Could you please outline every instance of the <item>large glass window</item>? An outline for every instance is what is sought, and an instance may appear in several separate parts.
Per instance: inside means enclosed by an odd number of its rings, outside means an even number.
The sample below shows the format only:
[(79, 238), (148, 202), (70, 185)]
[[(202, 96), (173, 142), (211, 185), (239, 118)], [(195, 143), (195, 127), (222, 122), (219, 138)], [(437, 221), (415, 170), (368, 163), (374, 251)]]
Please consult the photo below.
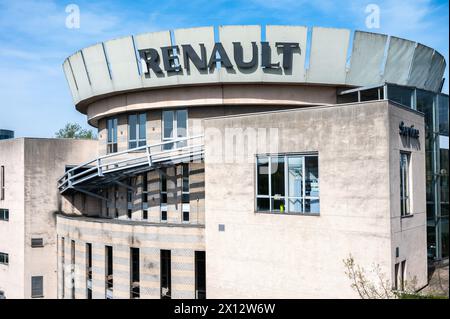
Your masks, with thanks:
[(266, 211), (271, 212), (306, 213), (319, 214), (318, 155), (265, 155), (257, 157), (256, 171), (256, 210), (261, 212)]
[[(163, 142), (173, 140), (173, 139), (187, 137), (187, 127), (188, 115), (187, 110), (183, 109), (184, 110), (179, 110), (163, 111), (162, 116), (163, 134), (162, 138)], [(187, 145), (186, 141), (183, 141), (175, 143), (170, 143), (164, 144), (163, 149), (169, 149), (181, 147)]]
[(401, 212), (401, 216), (405, 216), (410, 214), (410, 171), (410, 154), (402, 152), (400, 155), (400, 198)]
[(413, 108), (414, 106), (414, 88), (412, 88), (401, 86), (393, 85), (389, 84), (387, 87), (389, 100), (391, 100), (408, 107)]
[(118, 149), (117, 144), (117, 128), (118, 122), (117, 118), (111, 118), (107, 119), (107, 153), (113, 153), (117, 152)]
[(146, 113), (141, 113), (139, 114), (132, 114), (128, 116), (128, 124), (129, 130), (128, 134), (129, 144), (129, 149), (130, 149), (146, 145)]

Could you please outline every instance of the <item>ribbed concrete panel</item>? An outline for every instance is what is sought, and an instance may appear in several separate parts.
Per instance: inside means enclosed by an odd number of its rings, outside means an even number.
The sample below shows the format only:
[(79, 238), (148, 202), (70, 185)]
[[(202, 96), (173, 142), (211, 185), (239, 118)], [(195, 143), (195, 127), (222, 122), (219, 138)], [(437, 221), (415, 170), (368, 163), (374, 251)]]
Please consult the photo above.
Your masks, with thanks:
[(251, 61), (252, 55), (252, 46), (251, 42), (256, 42), (258, 48), (258, 52), (261, 52), (261, 29), (259, 25), (246, 26), (240, 25), (235, 26), (219, 26), (219, 38), (231, 62), (235, 68), (231, 70), (226, 70), (223, 66), (220, 70), (220, 81), (225, 82), (245, 82), (249, 81), (254, 82), (262, 82), (262, 70), (258, 67), (261, 63), (260, 58), (260, 54), (258, 54), (258, 62), (255, 68), (247, 69), (240, 69), (236, 66), (233, 47), (233, 42), (241, 42), (243, 49), (243, 57), (245, 62)]
[(356, 31), (354, 37), (352, 53), (350, 63), (350, 69), (347, 75), (346, 82), (347, 84), (352, 85), (365, 86), (379, 84), (382, 80), (380, 73), (387, 39), (386, 35), (364, 32), (360, 31)]
[(77, 84), (79, 97), (83, 99), (94, 94), (90, 85), (87, 73), (84, 64), (82, 56), (80, 51), (79, 51), (73, 55), (69, 58), (72, 69), (73, 74)]
[[(212, 27), (174, 30), (175, 44), (180, 45), (180, 61), (183, 68), (182, 72), (168, 74), (164, 68), (162, 47), (171, 46), (170, 31), (140, 34), (104, 42), (105, 54), (101, 43), (90, 47), (76, 53), (63, 63), (63, 67), (74, 102), (82, 113), (87, 111), (83, 103), (88, 99), (107, 94), (116, 94), (148, 88), (160, 88), (191, 84), (250, 83), (290, 83), (294, 84), (313, 83), (332, 85), (340, 85), (345, 84), (359, 86), (377, 85), (386, 82), (402, 85), (409, 85), (434, 91), (439, 89), (446, 62), (440, 54), (433, 55), (434, 50), (414, 42), (392, 37), (387, 53), (385, 49), (387, 41), (387, 35), (356, 31), (354, 39), (349, 71), (346, 71), (346, 60), (350, 34), (350, 30), (313, 27), (308, 75), (304, 70), (307, 40), (307, 28), (300, 26), (268, 26), (266, 30), (266, 39), (271, 45), (271, 63), (283, 62), (282, 51), (275, 47), (275, 42), (290, 42), (299, 43), (300, 49), (293, 54), (293, 69), (287, 72), (281, 68), (262, 69), (261, 34), (261, 26), (221, 26), (219, 30), (219, 38), (233, 66), (232, 70), (220, 69), (198, 70), (192, 65), (190, 72), (184, 69), (182, 44), (190, 44), (196, 52), (200, 55), (200, 44), (205, 44), (208, 63), (214, 46), (214, 32)], [(157, 74), (151, 70), (146, 75), (147, 64), (136, 55), (139, 49), (155, 49), (159, 56), (159, 65), (164, 72)], [(257, 66), (250, 68), (241, 68), (236, 65), (233, 42), (240, 42), (243, 49), (243, 62), (249, 62), (253, 56), (252, 41), (258, 47)]]
[(346, 29), (337, 29), (331, 28), (313, 27), (312, 34), (309, 69), (307, 75), (307, 82), (314, 83), (329, 83), (344, 84), (346, 79), (346, 60), (350, 37), (350, 30)]
[(390, 38), (388, 53), (384, 73), (384, 80), (387, 82), (403, 85), (407, 85), (411, 64), (413, 59), (416, 43), (411, 41), (402, 39), (395, 37)]
[(77, 104), (80, 100), (80, 98), (78, 92), (77, 85), (75, 81), (74, 76), (70, 67), (69, 60), (70, 59), (66, 59), (63, 64), (63, 69), (71, 94), (74, 104)]
[(206, 50), (206, 61), (208, 62), (215, 43), (214, 38), (214, 27), (199, 27), (201, 28), (178, 29), (174, 30), (175, 42), (179, 47), (180, 53), (180, 62), (183, 68), (183, 72), (179, 78), (179, 84), (189, 84), (198, 83), (217, 82), (219, 77), (217, 72), (212, 73), (207, 70), (198, 70), (191, 61), (189, 61), (190, 69), (191, 70), (187, 71), (184, 64), (184, 53), (181, 45), (190, 44), (201, 59), (200, 43), (204, 45)]
[(108, 41), (104, 43), (106, 52), (110, 65), (111, 69), (113, 86), (115, 90), (123, 90), (142, 87), (142, 84), (138, 69), (138, 64), (131, 36)]
[(434, 91), (438, 91), (441, 85), (443, 75), (444, 75), (446, 64), (444, 57), (438, 52), (436, 51), (435, 50), (431, 61), (431, 65), (428, 77), (425, 83), (425, 87), (426, 87)]
[(113, 89), (112, 82), (110, 78), (106, 59), (102, 44), (96, 44), (96, 45), (83, 49), (83, 53), (87, 70), (90, 78), (92, 89), (95, 94), (103, 94), (109, 92)]
[(282, 82), (305, 82), (305, 68), (304, 70), (306, 52), (307, 38), (307, 27), (301, 26), (266, 26), (266, 40), (270, 43), (272, 55), (272, 61), (279, 62), (281, 67), (283, 63), (283, 56), (280, 49), (279, 51), (275, 46), (275, 42), (299, 42), (300, 49), (293, 54), (292, 66), (293, 66), (292, 70), (285, 71), (283, 68), (277, 69), (264, 69), (263, 81)]
[[(153, 48), (159, 51), (160, 47), (164, 47), (171, 46), (171, 40), (169, 31), (164, 31), (160, 32), (157, 32), (141, 34), (134, 36), (137, 51), (138, 50)], [(178, 82), (178, 74), (172, 74), (168, 76), (155, 73), (151, 68), (149, 71), (150, 75), (141, 74), (141, 82), (143, 87), (152, 87), (170, 85), (176, 85)], [(160, 66), (163, 71), (164, 67), (161, 55), (160, 58)], [(140, 60), (141, 65), (143, 65), (143, 60)], [(143, 66), (140, 70), (144, 70)]]
[(418, 44), (415, 50), (409, 78), (408, 85), (415, 86), (420, 88), (424, 88), (429, 75), (430, 74), (431, 62), (434, 50), (421, 44)]

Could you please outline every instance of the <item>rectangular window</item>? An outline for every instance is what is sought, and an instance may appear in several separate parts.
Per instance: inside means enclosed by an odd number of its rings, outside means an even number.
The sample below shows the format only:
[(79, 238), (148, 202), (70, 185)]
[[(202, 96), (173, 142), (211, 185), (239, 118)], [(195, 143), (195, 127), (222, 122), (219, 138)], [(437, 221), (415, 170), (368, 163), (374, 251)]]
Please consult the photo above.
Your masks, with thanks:
[(148, 210), (146, 209), (144, 209), (142, 215), (143, 220), (148, 220)]
[(284, 212), (300, 214), (319, 214), (319, 188), (318, 155), (302, 155), (290, 154), (288, 155), (265, 155), (257, 156), (256, 163), (256, 210), (260, 212)]
[(87, 295), (87, 299), (92, 299), (92, 244), (90, 243), (86, 243), (86, 277)]
[(182, 218), (183, 222), (188, 222), (190, 218), (190, 200), (189, 179), (189, 164), (185, 163), (183, 164), (182, 165)]
[(161, 291), (161, 299), (171, 299), (171, 251), (169, 250), (161, 250), (160, 253), (160, 264), (161, 272), (160, 277), (161, 283), (160, 281)]
[(5, 198), (5, 168), (2, 164), (2, 166), (0, 166), (0, 200), (4, 200)]
[(31, 241), (31, 247), (34, 248), (44, 247), (43, 240), (43, 238), (32, 238)]
[(131, 280), (130, 287), (130, 295), (131, 299), (136, 299), (140, 298), (140, 264), (139, 260), (140, 256), (139, 248), (130, 248), (130, 268)]
[(0, 252), (0, 264), (8, 265), (9, 263), (9, 255), (6, 253)]
[(205, 252), (203, 251), (195, 251), (195, 281), (196, 299), (206, 299), (206, 259)]
[(32, 276), (31, 281), (31, 297), (34, 298), (39, 298), (43, 297), (43, 276)]
[(108, 119), (107, 120), (107, 153), (114, 153), (118, 151), (117, 140), (117, 133), (118, 119), (116, 118), (110, 118)]
[(75, 241), (73, 240), (71, 240), (71, 276), (72, 280), (71, 291), (71, 298), (74, 299), (75, 299)]
[(144, 173), (142, 176), (142, 203), (148, 203), (148, 178), (147, 173)]
[(161, 169), (160, 172), (160, 205), (161, 217), (161, 221), (167, 221), (167, 178), (166, 173), (167, 175), (167, 170), (165, 169)]
[(0, 207), (0, 220), (5, 221), (9, 221), (9, 210), (7, 209), (1, 209)]
[(400, 155), (400, 198), (401, 216), (405, 216), (410, 215), (410, 153), (401, 152)]
[(128, 129), (129, 127), (128, 135), (129, 143), (128, 148), (131, 149), (146, 145), (146, 113), (141, 113), (139, 114), (132, 114), (128, 116)]
[[(187, 110), (183, 109), (184, 110), (179, 110), (163, 111), (162, 116), (162, 126), (163, 136), (162, 140), (163, 142), (172, 140), (176, 138), (182, 138), (187, 137), (187, 129), (188, 115)], [(163, 149), (167, 150), (169, 149), (182, 147), (187, 145), (187, 141), (180, 141), (175, 144), (171, 143), (164, 144)]]
[(106, 295), (106, 299), (112, 299), (113, 279), (113, 250), (112, 246), (105, 246), (105, 266), (106, 270), (105, 275), (106, 275), (105, 282)]
[(63, 237), (61, 237), (61, 263), (62, 275), (61, 286), (61, 296), (63, 300), (65, 297), (65, 238)]

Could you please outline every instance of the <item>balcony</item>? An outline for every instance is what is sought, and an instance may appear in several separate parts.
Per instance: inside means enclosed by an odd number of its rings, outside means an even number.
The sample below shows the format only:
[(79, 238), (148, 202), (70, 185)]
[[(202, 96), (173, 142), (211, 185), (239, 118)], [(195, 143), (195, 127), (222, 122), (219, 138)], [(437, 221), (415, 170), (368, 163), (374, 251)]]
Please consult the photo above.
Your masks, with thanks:
[[(204, 155), (204, 150), (203, 135), (190, 137), (173, 139), (169, 141), (139, 147), (102, 156), (79, 165), (67, 171), (58, 181), (58, 188), (61, 194), (71, 191), (78, 191), (97, 196), (94, 192), (96, 190), (127, 177), (132, 176), (164, 166), (168, 166), (190, 161), (202, 160)], [(171, 149), (166, 149), (168, 145)]]

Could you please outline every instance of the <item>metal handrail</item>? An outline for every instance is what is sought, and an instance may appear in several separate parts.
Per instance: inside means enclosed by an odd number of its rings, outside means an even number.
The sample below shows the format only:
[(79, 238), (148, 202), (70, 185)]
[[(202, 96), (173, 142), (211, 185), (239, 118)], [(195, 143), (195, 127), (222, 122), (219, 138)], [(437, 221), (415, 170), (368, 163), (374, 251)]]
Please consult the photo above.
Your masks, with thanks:
[[(180, 158), (187, 156), (193, 155), (197, 156), (203, 154), (203, 143), (191, 145), (184, 145), (180, 147), (175, 146), (181, 142), (197, 139), (203, 139), (203, 134), (190, 137), (178, 138), (149, 145), (146, 145), (118, 152), (107, 154), (81, 164), (66, 171), (64, 175), (58, 179), (58, 187), (60, 190), (69, 187), (71, 183), (79, 183), (96, 176), (103, 176), (103, 173), (107, 173), (123, 169), (125, 166), (119, 167), (120, 164), (131, 162), (136, 162), (131, 165), (126, 165), (126, 168), (130, 168), (141, 165), (146, 162), (151, 166), (152, 162), (161, 162), (165, 160), (161, 155), (173, 154), (167, 158), (168, 160)], [(145, 151), (145, 155), (117, 160), (105, 163), (104, 160), (113, 158), (132, 153), (142, 154), (138, 151)], [(150, 149), (163, 146), (168, 144), (172, 144), (176, 147), (165, 150), (158, 150), (152, 153)], [(84, 168), (86, 169), (73, 175), (75, 170)], [(187, 154), (180, 155), (180, 152), (191, 151)], [(116, 167), (108, 169), (111, 165)], [(195, 149), (200, 148), (200, 150)]]

